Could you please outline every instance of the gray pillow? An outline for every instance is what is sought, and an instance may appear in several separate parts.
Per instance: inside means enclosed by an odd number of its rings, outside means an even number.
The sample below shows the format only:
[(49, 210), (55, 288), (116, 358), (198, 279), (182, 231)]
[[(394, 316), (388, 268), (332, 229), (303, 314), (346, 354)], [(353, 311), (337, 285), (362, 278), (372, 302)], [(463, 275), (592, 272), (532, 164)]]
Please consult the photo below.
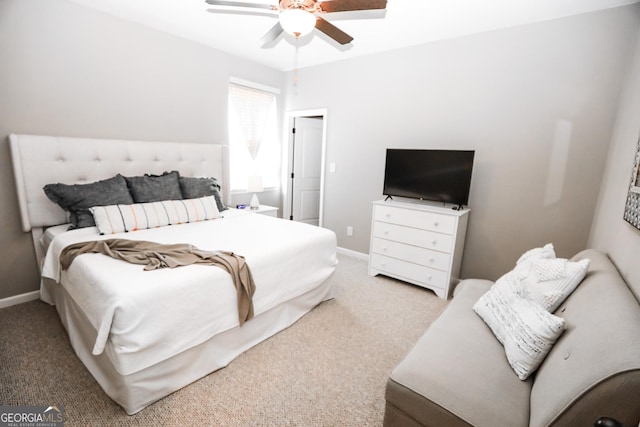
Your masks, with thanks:
[(94, 220), (89, 208), (96, 206), (102, 206), (118, 204), (132, 204), (133, 200), (129, 192), (125, 179), (122, 176), (118, 175), (112, 178), (86, 184), (77, 184), (71, 185), (59, 183), (45, 185), (43, 189), (48, 198), (69, 213), (69, 219), (71, 223), (70, 229), (82, 228), (95, 226)]
[(126, 181), (134, 203), (142, 203), (169, 200), (179, 200), (183, 198), (179, 183), (179, 171), (173, 171), (171, 172), (165, 172), (161, 175), (155, 175), (145, 174), (144, 176), (124, 177)]
[(209, 196), (214, 196), (216, 201), (217, 207), (220, 212), (228, 208), (223, 204), (220, 190), (221, 188), (216, 179), (212, 177), (210, 178), (184, 177), (180, 176), (179, 182), (183, 198), (186, 199), (191, 199)]

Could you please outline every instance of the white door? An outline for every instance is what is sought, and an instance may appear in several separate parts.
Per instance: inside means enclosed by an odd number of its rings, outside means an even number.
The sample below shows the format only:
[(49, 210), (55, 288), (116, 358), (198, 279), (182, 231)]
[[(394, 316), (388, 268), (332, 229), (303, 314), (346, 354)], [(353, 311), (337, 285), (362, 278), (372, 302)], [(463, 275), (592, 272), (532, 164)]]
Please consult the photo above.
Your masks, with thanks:
[(304, 117), (295, 117), (294, 122), (293, 147), (292, 152), (293, 156), (291, 200), (291, 220), (317, 225), (319, 224), (321, 183), (323, 135), (323, 117), (316, 118)]

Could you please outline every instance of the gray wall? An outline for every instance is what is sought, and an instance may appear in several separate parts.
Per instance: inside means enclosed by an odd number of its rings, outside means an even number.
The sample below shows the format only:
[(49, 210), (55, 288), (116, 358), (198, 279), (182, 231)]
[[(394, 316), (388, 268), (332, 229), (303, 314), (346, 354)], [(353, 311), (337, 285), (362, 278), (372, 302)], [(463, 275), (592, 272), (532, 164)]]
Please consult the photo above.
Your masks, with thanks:
[[(327, 173), (324, 224), (338, 233), (340, 247), (368, 253), (371, 201), (381, 198), (385, 147), (434, 147), (473, 149), (478, 151), (470, 204), (472, 211), (462, 276), (495, 278), (511, 267), (518, 254), (530, 247), (553, 240), (560, 255), (568, 256), (586, 246), (624, 77), (633, 50), (639, 21), (638, 7), (633, 6), (440, 42), (299, 71), (299, 87), (286, 98), (287, 110), (328, 108), (327, 163), (336, 163), (336, 173)], [(291, 84), (292, 76), (61, 0), (46, 1), (0, 0), (0, 184), (0, 299), (38, 289), (38, 280), (31, 239), (21, 231), (6, 134), (13, 133), (226, 143), (226, 84), (230, 75), (281, 88)], [(630, 173), (630, 157), (637, 139), (638, 100), (623, 97), (591, 242), (608, 251), (630, 279), (639, 277), (630, 256), (638, 246), (638, 233), (619, 220)], [(262, 203), (279, 205), (279, 193), (260, 195)], [(629, 77), (624, 93), (638, 91), (640, 84)], [(562, 127), (571, 127), (570, 139), (554, 137)], [(346, 237), (346, 225), (354, 226), (354, 237)], [(612, 235), (607, 231), (614, 220), (618, 222)], [(236, 202), (248, 201), (249, 196), (237, 195)]]
[(631, 66), (628, 70), (615, 126), (612, 137), (603, 180), (589, 243), (590, 246), (606, 252), (616, 265), (626, 280), (634, 289), (636, 297), (640, 300), (640, 232), (622, 219), (632, 173), (633, 161), (640, 134), (640, 33), (639, 31)]
[[(21, 231), (7, 138), (9, 133), (23, 133), (70, 136), (179, 141), (202, 143), (227, 143), (227, 85), (230, 75), (279, 88), (283, 86), (284, 76), (282, 72), (242, 60), (209, 48), (162, 33), (62, 0), (33, 1), (17, 0), (0, 0), (0, 218), (0, 299), (38, 289), (39, 280), (30, 236)], [(268, 194), (261, 198), (263, 202), (279, 203), (280, 196)]]
[[(369, 247), (371, 201), (382, 198), (384, 159), (386, 147), (476, 149), (476, 158), (470, 200), (471, 212), (461, 276), (495, 279), (511, 268), (520, 253), (531, 247), (553, 241), (560, 256), (569, 256), (586, 247), (623, 79), (639, 23), (639, 7), (631, 6), (423, 45), (299, 70), (298, 92), (289, 94), (287, 109), (328, 108), (327, 165), (335, 161), (336, 172), (326, 174), (324, 225), (337, 232), (339, 246), (367, 254)], [(348, 224), (354, 227), (353, 238), (345, 235)]]

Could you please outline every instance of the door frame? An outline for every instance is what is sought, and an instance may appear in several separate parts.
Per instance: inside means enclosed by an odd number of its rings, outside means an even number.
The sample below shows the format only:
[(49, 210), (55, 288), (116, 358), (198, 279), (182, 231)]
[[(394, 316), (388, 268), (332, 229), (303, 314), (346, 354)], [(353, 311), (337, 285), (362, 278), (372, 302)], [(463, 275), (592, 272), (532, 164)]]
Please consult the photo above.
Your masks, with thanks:
[(292, 186), (291, 174), (293, 169), (293, 136), (292, 129), (295, 118), (304, 117), (322, 117), (323, 122), (322, 131), (322, 141), (320, 165), (320, 169), (321, 173), (320, 178), (319, 227), (323, 226), (324, 197), (325, 175), (326, 152), (327, 132), (327, 123), (328, 113), (326, 108), (318, 108), (320, 109), (297, 110), (285, 112), (284, 127), (284, 138), (286, 142), (283, 146), (283, 164), (286, 164), (286, 168), (283, 168), (283, 184), (282, 188), (283, 198), (283, 218), (288, 219), (291, 215), (292, 195), (290, 190)]

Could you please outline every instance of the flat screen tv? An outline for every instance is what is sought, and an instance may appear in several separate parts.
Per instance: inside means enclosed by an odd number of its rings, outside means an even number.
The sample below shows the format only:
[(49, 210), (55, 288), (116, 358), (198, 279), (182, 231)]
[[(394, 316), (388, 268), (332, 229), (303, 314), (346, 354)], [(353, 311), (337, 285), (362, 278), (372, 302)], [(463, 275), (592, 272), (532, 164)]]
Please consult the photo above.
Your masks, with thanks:
[(475, 152), (471, 150), (404, 149), (387, 149), (383, 194), (392, 198), (394, 196), (448, 203), (460, 206), (468, 204), (474, 157)]

